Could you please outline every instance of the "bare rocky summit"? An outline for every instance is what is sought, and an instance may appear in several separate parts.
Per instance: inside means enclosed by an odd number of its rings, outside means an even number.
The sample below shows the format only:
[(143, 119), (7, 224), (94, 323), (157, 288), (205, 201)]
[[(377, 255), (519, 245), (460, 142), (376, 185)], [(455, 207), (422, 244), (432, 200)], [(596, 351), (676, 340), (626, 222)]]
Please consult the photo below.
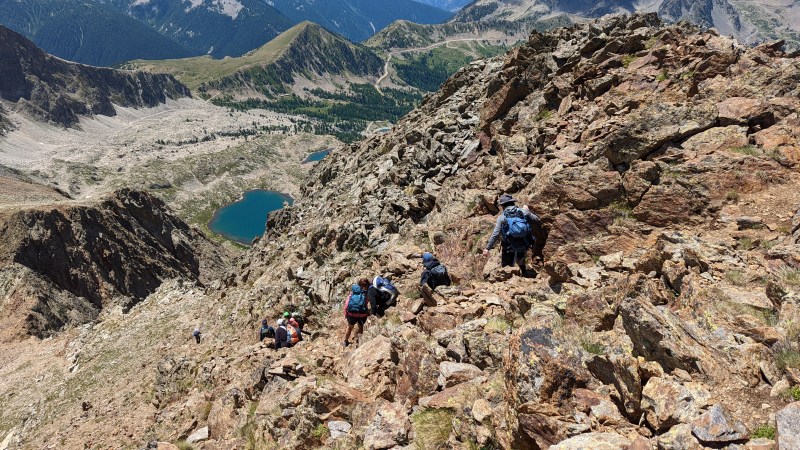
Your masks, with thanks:
[[(195, 448), (413, 448), (612, 449), (789, 448), (796, 439), (797, 392), (800, 381), (800, 232), (799, 60), (771, 44), (745, 49), (729, 39), (685, 24), (665, 26), (653, 15), (616, 16), (540, 34), (505, 56), (469, 64), (388, 133), (335, 151), (314, 168), (300, 200), (270, 217), (266, 236), (206, 290), (164, 284), (126, 314), (102, 314), (94, 327), (67, 331), (46, 342), (31, 342), (40, 357), (5, 361), (0, 429), (10, 432), (9, 448), (92, 447), (164, 448), (187, 438)], [(497, 212), (494, 199), (503, 192), (513, 194), (543, 218), (546, 230), (540, 239), (538, 275), (533, 279), (479, 256)], [(402, 291), (398, 306), (381, 319), (371, 318), (359, 345), (343, 348), (341, 302), (357, 277), (389, 274)], [(255, 342), (259, 319), (277, 316), (290, 303), (300, 308), (308, 318), (306, 342), (277, 352)], [(423, 301), (417, 287), (422, 250), (434, 250), (457, 282)], [(35, 386), (25, 379), (45, 362), (53, 366)], [(190, 333), (200, 323), (206, 338), (196, 345)]]

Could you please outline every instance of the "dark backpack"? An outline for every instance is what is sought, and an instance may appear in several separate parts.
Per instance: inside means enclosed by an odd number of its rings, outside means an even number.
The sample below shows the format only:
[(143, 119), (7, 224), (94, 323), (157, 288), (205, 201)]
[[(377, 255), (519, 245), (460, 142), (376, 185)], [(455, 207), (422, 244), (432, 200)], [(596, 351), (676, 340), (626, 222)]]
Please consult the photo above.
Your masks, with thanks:
[(367, 296), (365, 291), (361, 289), (359, 285), (352, 285), (352, 291), (349, 302), (348, 301), (347, 311), (351, 313), (363, 314), (367, 312)]
[(442, 280), (447, 277), (447, 270), (445, 266), (441, 264), (439, 264), (431, 269), (430, 268), (430, 272), (436, 280)]
[(260, 332), (261, 337), (262, 335), (262, 340), (266, 338), (274, 338), (275, 336), (275, 330), (272, 326), (266, 325), (268, 326), (262, 326)]

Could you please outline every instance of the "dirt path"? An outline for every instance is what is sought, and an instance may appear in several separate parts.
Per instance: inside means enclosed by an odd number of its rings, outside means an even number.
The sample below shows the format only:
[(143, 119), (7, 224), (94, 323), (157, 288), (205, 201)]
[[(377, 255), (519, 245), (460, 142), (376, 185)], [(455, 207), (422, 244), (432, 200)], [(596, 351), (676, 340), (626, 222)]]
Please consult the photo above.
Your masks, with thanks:
[[(430, 50), (444, 45), (450, 49), (449, 44), (456, 42), (464, 42), (485, 40), (485, 38), (462, 38), (458, 39), (450, 39), (432, 44), (425, 47), (421, 47), (390, 51), (389, 56), (385, 63), (383, 74), (375, 83), (374, 86), (378, 92), (382, 93), (380, 86), (383, 81), (388, 77), (390, 64), (391, 60), (393, 56), (398, 56), (405, 53), (421, 52)], [(471, 52), (473, 56), (479, 56), (476, 54)]]
[(390, 62), (393, 56), (394, 55), (390, 54), (385, 63), (383, 73), (381, 77), (376, 81), (375, 86), (376, 90), (380, 93), (382, 94), (380, 87), (381, 82), (389, 75), (389, 68)]

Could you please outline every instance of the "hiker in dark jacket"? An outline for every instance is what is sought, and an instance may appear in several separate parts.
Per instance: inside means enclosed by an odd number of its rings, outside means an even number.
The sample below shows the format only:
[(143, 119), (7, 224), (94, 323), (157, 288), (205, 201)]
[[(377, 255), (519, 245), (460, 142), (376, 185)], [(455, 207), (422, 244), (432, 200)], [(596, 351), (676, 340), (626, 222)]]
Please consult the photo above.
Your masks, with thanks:
[(528, 249), (532, 247), (535, 241), (533, 233), (534, 228), (541, 227), (541, 218), (524, 208), (517, 208), (515, 199), (508, 194), (504, 194), (497, 200), (502, 212), (497, 219), (495, 227), (483, 252), (486, 257), (494, 247), (499, 238), (501, 242), (501, 266), (505, 267), (517, 264), (523, 273), (526, 273), (526, 258)]
[(282, 318), (277, 321), (278, 326), (275, 331), (275, 349), (288, 348), (292, 346), (291, 340), (287, 328), (287, 323), (285, 319)]
[(362, 277), (357, 284), (352, 286), (351, 291), (344, 304), (344, 312), (348, 325), (343, 343), (344, 348), (350, 345), (349, 339), (355, 325), (358, 325), (358, 330), (355, 337), (356, 342), (363, 333), (363, 327), (370, 313), (368, 305), (367, 294), (370, 284), (368, 279)]
[(275, 336), (275, 329), (269, 325), (267, 320), (265, 319), (261, 321), (261, 326), (259, 332), (259, 342), (263, 341), (267, 338), (271, 338)]
[(388, 308), (395, 305), (399, 293), (395, 287), (386, 279), (380, 276), (376, 276), (368, 290), (367, 295), (371, 308), (371, 314), (377, 315), (378, 317), (382, 317)]
[(447, 286), (451, 285), (451, 280), (445, 266), (438, 261), (431, 252), (425, 252), (422, 254), (423, 266), (424, 268), (421, 277), (420, 286), (424, 286), (426, 285), (433, 290), (438, 286)]

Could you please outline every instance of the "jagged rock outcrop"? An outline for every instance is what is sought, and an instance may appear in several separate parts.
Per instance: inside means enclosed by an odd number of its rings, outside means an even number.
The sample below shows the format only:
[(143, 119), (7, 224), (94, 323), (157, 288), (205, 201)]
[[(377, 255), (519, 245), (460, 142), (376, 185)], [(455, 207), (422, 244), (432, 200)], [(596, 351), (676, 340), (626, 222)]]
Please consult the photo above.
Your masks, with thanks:
[[(147, 419), (132, 420), (125, 442), (176, 441), (207, 426), (210, 438), (201, 448), (227, 448), (246, 445), (288, 448), (390, 448), (411, 445), (421, 448), (699, 448), (703, 446), (746, 445), (749, 433), (766, 424), (791, 431), (788, 391), (798, 384), (798, 321), (796, 234), (798, 141), (791, 131), (798, 120), (800, 61), (770, 45), (745, 50), (727, 38), (685, 24), (665, 26), (653, 15), (609, 18), (531, 36), (528, 42), (500, 58), (476, 62), (460, 71), (389, 132), (337, 150), (316, 166), (301, 199), (269, 217), (267, 234), (199, 299), (196, 293), (178, 292), (160, 307), (174, 314), (191, 304), (192, 320), (204, 320), (209, 337), (196, 345), (184, 320), (173, 320), (177, 329), (152, 357), (135, 359), (135, 369), (152, 378), (155, 388), (142, 388), (97, 415), (61, 401), (58, 413), (71, 419), (69, 431), (29, 419), (22, 428), (26, 439), (79, 444), (78, 434), (101, 442), (107, 418), (120, 414)], [(535, 278), (480, 255), (498, 212), (495, 199), (509, 192), (542, 217)], [(354, 280), (379, 274), (391, 276), (402, 295), (383, 318), (371, 317), (359, 341), (343, 348), (341, 303)], [(254, 341), (256, 323), (277, 316), (292, 305), (307, 316), (307, 339), (291, 349), (272, 350)], [(455, 284), (424, 296), (418, 290), (421, 251), (430, 249), (446, 264)], [(115, 347), (98, 333), (94, 343), (111, 352)], [(84, 395), (90, 401), (110, 394), (111, 387)], [(142, 343), (135, 334), (127, 345)]]
[(116, 114), (114, 106), (153, 107), (169, 99), (190, 96), (189, 90), (169, 75), (159, 75), (142, 72), (129, 72), (70, 63), (45, 53), (24, 37), (0, 25), (0, 98), (17, 104), (16, 108), (46, 121), (50, 121), (67, 127), (76, 125), (81, 115), (101, 115), (112, 116)]
[(0, 216), (0, 233), (4, 236), (0, 251), (1, 302), (2, 338), (7, 339), (31, 335), (45, 337), (69, 325), (77, 325), (94, 320), (102, 309), (119, 305), (126, 311), (155, 291), (166, 279), (180, 279), (194, 283), (206, 283), (219, 272), (225, 259), (225, 254), (201, 234), (171, 214), (162, 201), (146, 193), (123, 190), (96, 204), (45, 206), (13, 212), (3, 212)]

